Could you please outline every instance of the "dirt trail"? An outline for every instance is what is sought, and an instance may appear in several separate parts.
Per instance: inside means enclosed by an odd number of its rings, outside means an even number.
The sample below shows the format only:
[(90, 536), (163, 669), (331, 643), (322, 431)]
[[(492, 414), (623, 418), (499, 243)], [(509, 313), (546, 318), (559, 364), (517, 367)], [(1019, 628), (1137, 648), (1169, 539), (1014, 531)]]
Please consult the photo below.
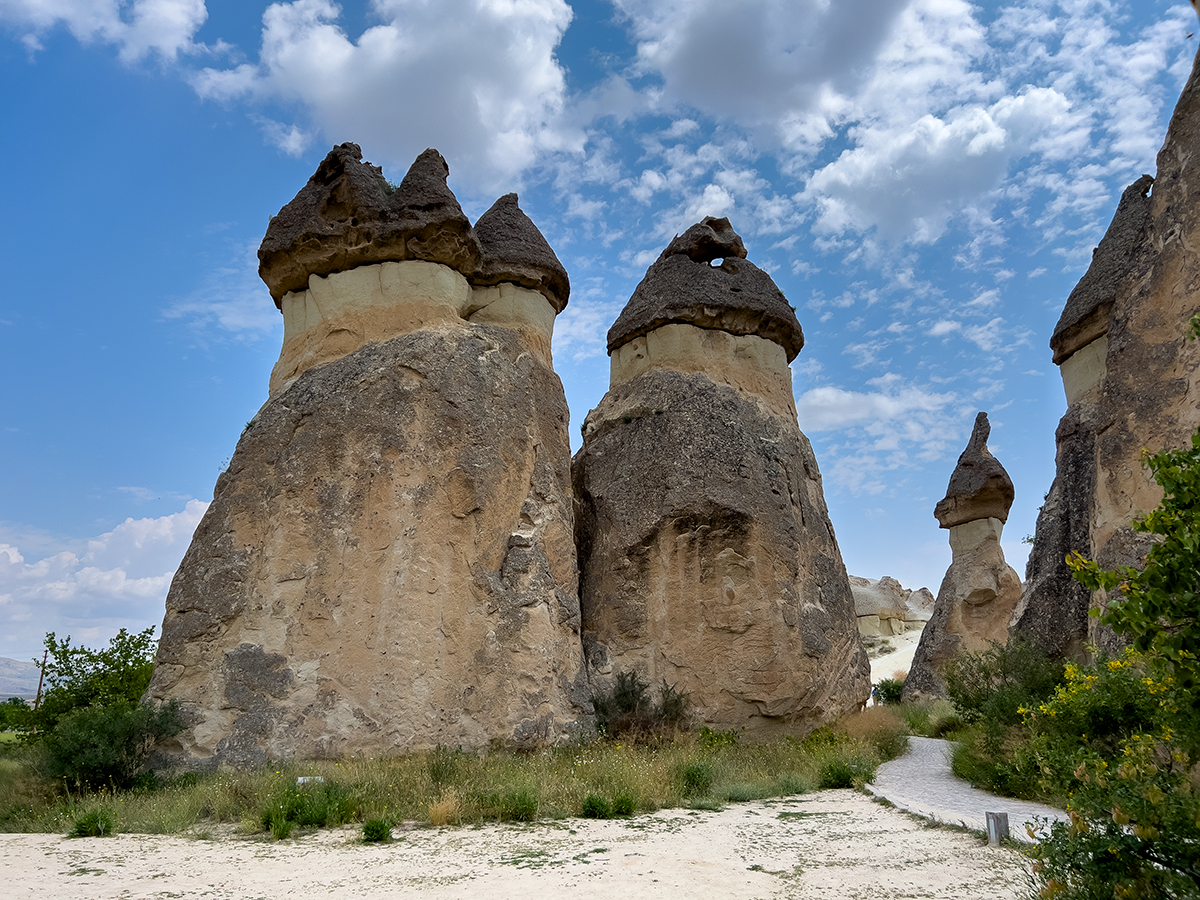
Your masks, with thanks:
[(471, 896), (519, 900), (550, 900), (583, 889), (592, 900), (687, 897), (891, 900), (895, 898), (1016, 898), (1023, 895), (1028, 862), (1016, 851), (990, 849), (971, 834), (934, 828), (848, 789), (770, 801), (730, 805), (721, 812), (668, 810), (617, 821), (568, 820), (543, 824), (405, 830), (387, 845), (359, 844), (356, 829), (325, 831), (282, 842), (227, 836), (215, 840), (139, 835), (70, 840), (54, 835), (0, 835), (0, 873), (6, 899), (101, 900), (105, 898), (238, 898), (304, 898), (319, 896), (365, 900), (411, 896), (433, 900)]

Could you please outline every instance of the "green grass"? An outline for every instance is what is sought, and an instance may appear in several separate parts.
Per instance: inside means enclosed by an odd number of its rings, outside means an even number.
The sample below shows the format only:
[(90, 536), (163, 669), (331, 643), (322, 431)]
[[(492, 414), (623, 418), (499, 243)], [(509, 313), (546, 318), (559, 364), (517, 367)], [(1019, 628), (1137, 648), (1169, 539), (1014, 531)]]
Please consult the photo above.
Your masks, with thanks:
[(9, 731), (0, 731), (0, 744), (16, 744), (18, 740), (18, 736), (17, 733)]
[[(464, 824), (503, 821), (555, 820), (580, 815), (589, 796), (604, 798), (614, 815), (781, 796), (815, 790), (838, 760), (844, 760), (857, 784), (882, 760), (900, 750), (904, 725), (893, 716), (890, 725), (876, 717), (850, 717), (844, 726), (822, 730), (820, 739), (716, 742), (689, 733), (652, 745), (602, 739), (538, 752), (495, 751), (480, 755), (442, 750), (383, 758), (281, 763), (266, 769), (221, 772), (160, 780), (154, 789), (91, 793), (65, 792), (33, 775), (28, 757), (0, 758), (0, 831), (65, 833), (83, 817), (102, 810), (112, 817), (114, 830), (123, 833), (187, 833), (222, 823), (240, 824), (242, 831), (283, 837), (309, 828), (375, 820), (430, 822), (432, 806), (450, 807), (449, 821)], [(326, 780), (297, 789), (298, 776), (320, 776)]]

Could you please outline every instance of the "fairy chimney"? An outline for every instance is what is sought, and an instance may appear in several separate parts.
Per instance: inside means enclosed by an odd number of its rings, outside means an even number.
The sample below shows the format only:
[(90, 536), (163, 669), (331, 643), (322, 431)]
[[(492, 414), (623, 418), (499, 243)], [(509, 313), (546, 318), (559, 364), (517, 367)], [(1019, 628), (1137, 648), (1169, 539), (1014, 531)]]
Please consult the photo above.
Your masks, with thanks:
[(573, 461), (585, 655), (593, 684), (601, 687), (621, 671), (632, 671), (654, 684), (664, 681), (689, 694), (698, 718), (709, 726), (765, 733), (813, 729), (866, 701), (870, 668), (857, 631), (852, 593), (823, 499), (820, 474), (810, 444), (798, 428), (788, 365), (804, 344), (794, 311), (769, 276), (749, 261), (742, 241), (726, 219), (707, 218), (674, 239), (648, 271), (608, 334), (610, 389), (583, 423), (583, 445)]
[(1056, 473), (1038, 517), (1023, 597), (1014, 617), (1013, 630), (1052, 656), (1084, 661), (1093, 645), (1112, 653), (1122, 641), (1088, 610), (1105, 608), (1110, 598), (1103, 590), (1093, 594), (1074, 580), (1064, 560), (1074, 550), (1110, 569), (1142, 565), (1152, 537), (1133, 530), (1132, 519), (1157, 507), (1163, 492), (1140, 462), (1143, 450), (1185, 449), (1200, 423), (1200, 342), (1187, 340), (1187, 322), (1200, 312), (1200, 263), (1193, 249), (1200, 238), (1200, 212), (1193, 201), (1200, 193), (1200, 172), (1192, 163), (1200, 152), (1200, 59), (1198, 55), (1169, 124), (1153, 178), (1145, 174), (1125, 189), (1110, 225), (1082, 278), (1069, 296), (1049, 344), (1059, 368), (1068, 405), (1056, 430)]
[(1015, 495), (1013, 485), (1003, 466), (987, 449), (990, 425), (986, 412), (978, 413), (970, 439), (950, 479), (946, 496), (936, 504), (934, 512), (941, 528), (948, 529), (952, 560), (937, 594), (931, 618), (923, 630), (904, 687), (905, 699), (945, 695), (943, 676), (945, 665), (959, 652), (985, 650), (991, 641), (1006, 642), (1010, 618), (1021, 594), (1021, 582), (1016, 572), (1007, 563), (999, 540)]
[(260, 250), (260, 272), (285, 320), (283, 347), (271, 377), (269, 399), (248, 425), (171, 586), (149, 698), (180, 699), (189, 725), (167, 749), (167, 761), (190, 768), (261, 763), (268, 759), (380, 754), (442, 745), (481, 748), (492, 742), (530, 748), (573, 735), (587, 695), (582, 659), (570, 485), (567, 405), (549, 353), (553, 322), (569, 298), (566, 272), (513, 195), (503, 196), (473, 229), (446, 183), (447, 164), (434, 149), (420, 155), (398, 187), (391, 186), (353, 143), (332, 150), (294, 199), (273, 218)]

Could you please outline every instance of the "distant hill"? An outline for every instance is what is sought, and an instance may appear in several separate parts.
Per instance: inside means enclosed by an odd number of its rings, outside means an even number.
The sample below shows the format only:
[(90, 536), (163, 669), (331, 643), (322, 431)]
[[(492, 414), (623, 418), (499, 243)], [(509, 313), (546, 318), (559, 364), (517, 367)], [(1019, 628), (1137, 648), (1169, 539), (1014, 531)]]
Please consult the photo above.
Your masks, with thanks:
[(11, 696), (18, 696), (32, 699), (36, 694), (39, 676), (39, 668), (31, 662), (24, 662), (8, 658), (0, 657), (0, 700), (6, 699)]

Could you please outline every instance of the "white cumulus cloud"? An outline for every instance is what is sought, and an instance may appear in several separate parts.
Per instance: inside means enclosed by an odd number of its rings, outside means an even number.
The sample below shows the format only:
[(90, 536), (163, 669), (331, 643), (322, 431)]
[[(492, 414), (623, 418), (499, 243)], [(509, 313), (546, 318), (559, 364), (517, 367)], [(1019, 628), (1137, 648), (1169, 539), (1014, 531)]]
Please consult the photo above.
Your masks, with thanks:
[(46, 631), (72, 635), (78, 643), (103, 642), (123, 626), (136, 631), (161, 622), (165, 597), (174, 573), (208, 504), (198, 500), (189, 500), (181, 512), (156, 518), (128, 519), (109, 532), (90, 539), (74, 550), (66, 549), (30, 561), (17, 545), (0, 544), (0, 624), (0, 655), (7, 650), (26, 653), (40, 645)]
[(98, 41), (117, 45), (122, 61), (133, 62), (154, 52), (172, 61), (180, 54), (194, 51), (193, 37), (208, 17), (204, 0), (53, 0), (0, 0), (0, 22), (25, 33), (21, 38), (30, 51), (40, 51), (42, 47), (39, 37), (57, 26), (64, 26), (82, 43)]
[[(361, 143), (370, 159), (406, 167), (425, 147), (436, 146), (447, 158), (454, 172), (478, 186), (509, 185), (544, 152), (580, 147), (583, 137), (561, 128), (560, 116), (565, 100), (565, 78), (554, 52), (573, 15), (565, 0), (372, 0), (371, 11), (381, 22), (354, 38), (339, 23), (341, 8), (328, 0), (298, 0), (273, 4), (265, 11), (259, 61), (227, 69), (207, 68), (193, 76), (192, 84), (203, 98), (271, 102), (297, 107), (330, 144), (350, 140)], [(288, 153), (306, 145), (308, 124), (270, 121), (265, 130)]]

